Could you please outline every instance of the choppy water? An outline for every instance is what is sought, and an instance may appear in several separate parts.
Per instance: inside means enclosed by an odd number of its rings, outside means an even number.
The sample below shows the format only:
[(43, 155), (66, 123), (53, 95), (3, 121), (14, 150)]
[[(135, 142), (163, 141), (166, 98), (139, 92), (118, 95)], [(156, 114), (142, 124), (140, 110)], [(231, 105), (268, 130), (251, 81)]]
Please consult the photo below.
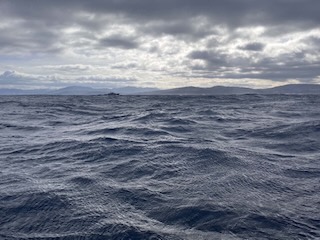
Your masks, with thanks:
[(270, 96), (244, 95), (239, 96), (204, 97), (132, 96), (69, 96), (36, 96), (0, 97), (0, 239), (320, 239), (320, 96)]

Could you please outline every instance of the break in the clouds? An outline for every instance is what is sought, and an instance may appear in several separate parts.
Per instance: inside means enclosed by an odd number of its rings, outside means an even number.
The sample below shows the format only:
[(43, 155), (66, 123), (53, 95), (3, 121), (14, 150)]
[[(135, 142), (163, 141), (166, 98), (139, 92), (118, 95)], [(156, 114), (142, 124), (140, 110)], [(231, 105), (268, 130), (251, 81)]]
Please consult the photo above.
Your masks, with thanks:
[(272, 0), (266, 1), (244, 0), (155, 0), (151, 1), (147, 0), (54, 0), (1, 0), (0, 7), (0, 87), (17, 87), (21, 88), (58, 87), (70, 85), (81, 85), (97, 87), (117, 87), (129, 85), (158, 87), (163, 88), (189, 85), (200, 86), (226, 85), (260, 87), (265, 87), (289, 83), (318, 83), (320, 78), (320, 0)]

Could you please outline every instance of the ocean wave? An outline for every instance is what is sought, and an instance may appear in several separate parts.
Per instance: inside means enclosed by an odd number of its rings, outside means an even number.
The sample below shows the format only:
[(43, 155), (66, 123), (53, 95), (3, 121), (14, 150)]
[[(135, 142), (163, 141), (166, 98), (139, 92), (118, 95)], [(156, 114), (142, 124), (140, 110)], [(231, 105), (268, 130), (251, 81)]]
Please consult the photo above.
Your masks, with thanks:
[(238, 239), (320, 239), (319, 185), (320, 175), (319, 163), (320, 129), (320, 96), (248, 95), (235, 96), (118, 96), (112, 99), (101, 96), (12, 96), (0, 97), (0, 214), (0, 239)]

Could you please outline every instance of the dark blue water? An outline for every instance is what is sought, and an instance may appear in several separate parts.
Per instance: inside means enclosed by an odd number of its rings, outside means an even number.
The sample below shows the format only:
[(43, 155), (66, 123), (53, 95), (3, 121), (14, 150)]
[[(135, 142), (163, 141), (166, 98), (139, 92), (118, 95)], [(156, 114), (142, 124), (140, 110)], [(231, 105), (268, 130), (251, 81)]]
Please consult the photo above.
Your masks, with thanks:
[(270, 96), (244, 95), (239, 96), (204, 97), (132, 96), (20, 96), (0, 97), (0, 239), (320, 239), (320, 96)]

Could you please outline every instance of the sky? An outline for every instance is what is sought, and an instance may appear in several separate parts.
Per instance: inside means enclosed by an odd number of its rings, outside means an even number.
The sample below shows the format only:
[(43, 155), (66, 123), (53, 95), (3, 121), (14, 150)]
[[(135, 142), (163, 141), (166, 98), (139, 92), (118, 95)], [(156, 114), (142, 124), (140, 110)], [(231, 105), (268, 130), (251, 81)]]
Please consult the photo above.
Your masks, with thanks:
[(0, 88), (18, 88), (23, 89), (46, 88), (57, 88), (74, 85), (88, 86), (96, 88), (111, 88), (127, 86), (169, 88), (188, 86), (209, 87), (218, 85), (263, 88), (295, 83), (320, 83), (320, 0), (270, 0), (266, 1), (250, 0), (30, 0), (0, 0)]

